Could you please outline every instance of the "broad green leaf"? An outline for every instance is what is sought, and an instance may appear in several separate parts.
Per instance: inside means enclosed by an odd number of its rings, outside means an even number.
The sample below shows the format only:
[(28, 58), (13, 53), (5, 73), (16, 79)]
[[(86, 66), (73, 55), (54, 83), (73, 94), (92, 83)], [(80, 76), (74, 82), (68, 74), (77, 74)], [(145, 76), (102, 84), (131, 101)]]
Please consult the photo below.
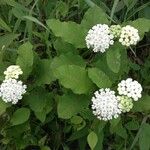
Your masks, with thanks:
[(121, 63), (121, 52), (119, 51), (124, 50), (120, 45), (120, 44), (117, 43), (108, 50), (106, 55), (107, 63), (110, 69), (111, 70), (115, 73), (118, 73), (120, 69)]
[(63, 54), (58, 57), (56, 57), (52, 60), (51, 67), (52, 70), (54, 74), (55, 72), (55, 70), (59, 67), (63, 65), (75, 65), (83, 67), (87, 66), (86, 65), (84, 61), (80, 55), (78, 55), (68, 52), (70, 53)]
[(74, 93), (79, 94), (84, 94), (88, 93), (91, 89), (92, 85), (92, 83), (88, 77), (87, 72), (85, 69), (85, 68), (74, 65), (64, 65), (62, 66), (57, 68), (54, 75), (55, 75), (56, 78), (59, 79), (60, 83), (66, 88), (67, 88), (71, 89)]
[(42, 122), (44, 122), (46, 118), (46, 112), (44, 110), (41, 112), (34, 112), (35, 115), (37, 119), (38, 119)]
[(45, 59), (41, 59), (43, 60), (40, 60), (36, 68), (37, 68), (36, 71), (36, 82), (38, 85), (45, 84), (49, 84), (56, 79), (54, 78), (53, 73), (50, 67), (51, 65), (51, 60)]
[(23, 77), (26, 78), (27, 78), (30, 73), (32, 70), (34, 56), (32, 48), (34, 47), (28, 42), (20, 46), (17, 52), (18, 52), (18, 57), (16, 61), (16, 64), (20, 66), (23, 71)]
[(97, 68), (89, 68), (88, 71), (88, 75), (89, 77), (93, 82), (94, 83), (100, 88), (106, 88), (111, 86), (112, 84), (108, 76), (102, 71)]
[(138, 18), (138, 19), (128, 23), (129, 24), (136, 28), (137, 29), (138, 29), (140, 36), (141, 40), (143, 38), (145, 33), (150, 31), (150, 20), (148, 19), (142, 18)]
[(109, 24), (109, 21), (108, 21), (106, 13), (105, 14), (104, 10), (97, 6), (91, 8), (89, 8), (85, 14), (81, 23), (82, 26), (88, 29), (89, 29), (95, 25), (98, 24)]
[(45, 107), (46, 107), (47, 103), (47, 99), (51, 101), (51, 97), (50, 96), (46, 91), (46, 90), (42, 88), (36, 87), (36, 89), (34, 89), (31, 93), (30, 91), (30, 95), (24, 97), (24, 99), (25, 103), (29, 105), (31, 109), (35, 112), (42, 112)]
[(132, 111), (135, 112), (150, 112), (150, 96), (148, 95), (144, 95), (139, 101), (135, 102), (134, 103)]
[(92, 150), (94, 149), (98, 141), (98, 138), (95, 132), (91, 131), (88, 136), (87, 139), (89, 145), (91, 149)]
[(149, 150), (150, 148), (150, 125), (148, 123), (144, 123), (146, 124), (143, 124), (141, 132), (139, 138), (139, 142), (140, 150)]
[(7, 108), (8, 106), (9, 108), (9, 104), (4, 102), (0, 97), (0, 114), (1, 116), (4, 112), (5, 114), (5, 112)]
[(80, 96), (72, 94), (68, 94), (70, 95), (64, 95), (59, 98), (57, 109), (58, 117), (61, 118), (65, 119), (69, 119), (73, 116), (81, 112), (84, 108), (88, 107), (89, 101), (87, 97), (85, 96), (80, 95), (82, 96)]
[(8, 26), (4, 20), (3, 21), (1, 17), (0, 20), (0, 29), (1, 29), (11, 32), (11, 28)]
[(49, 19), (48, 21), (47, 19), (47, 24), (49, 28), (50, 28), (56, 37), (60, 37), (65, 41), (73, 45), (77, 48), (82, 48), (86, 47), (85, 43), (85, 39), (86, 33), (85, 29), (83, 28), (78, 24), (74, 22), (60, 22), (59, 20), (53, 19)]
[(18, 39), (19, 34), (16, 34), (11, 33), (7, 34), (0, 36), (0, 50), (4, 47), (8, 47), (17, 37)]
[(75, 54), (78, 52), (75, 47), (71, 44), (64, 41), (60, 38), (59, 38), (52, 44), (54, 44), (54, 48), (57, 50), (58, 56), (60, 54), (64, 54), (70, 52), (74, 53)]
[(22, 108), (24, 107), (17, 109), (12, 116), (11, 121), (12, 125), (17, 125), (21, 124), (25, 122), (29, 119), (30, 115), (30, 110), (27, 108)]

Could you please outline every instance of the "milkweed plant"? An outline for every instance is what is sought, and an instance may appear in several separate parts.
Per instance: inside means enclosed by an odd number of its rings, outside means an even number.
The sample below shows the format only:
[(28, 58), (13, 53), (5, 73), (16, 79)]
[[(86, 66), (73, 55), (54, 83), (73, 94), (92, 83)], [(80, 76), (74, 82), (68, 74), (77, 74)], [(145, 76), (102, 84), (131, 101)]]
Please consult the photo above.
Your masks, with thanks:
[(53, 1), (42, 1), (30, 0), (26, 1), (18, 0), (2, 0), (0, 3), (1, 10), (0, 29), (1, 33), (0, 42), (0, 124), (0, 149), (5, 150), (88, 150), (124, 150), (150, 150), (150, 144), (149, 140), (150, 134), (150, 126), (149, 122), (150, 116), (150, 58), (149, 40), (150, 22), (148, 12), (149, 6), (149, 2), (132, 0), (134, 1), (126, 0), (120, 1), (116, 0), (109, 2), (106, 0), (102, 1), (94, 0)]

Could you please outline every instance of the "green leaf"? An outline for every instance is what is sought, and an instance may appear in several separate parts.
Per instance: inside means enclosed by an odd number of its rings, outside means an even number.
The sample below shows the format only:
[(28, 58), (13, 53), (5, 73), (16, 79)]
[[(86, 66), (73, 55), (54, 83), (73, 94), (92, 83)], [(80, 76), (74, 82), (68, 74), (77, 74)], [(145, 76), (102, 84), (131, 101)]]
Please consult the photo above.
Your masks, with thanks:
[(1, 29), (11, 32), (11, 28), (6, 24), (4, 20), (3, 21), (1, 17), (0, 20), (0, 29)]
[(124, 50), (120, 45), (120, 44), (115, 43), (117, 44), (114, 45), (108, 50), (106, 55), (107, 63), (109, 67), (114, 73), (118, 73), (120, 69), (121, 63), (121, 52), (119, 51)]
[(132, 111), (135, 112), (150, 112), (150, 96), (148, 95), (144, 95), (138, 102), (134, 102), (133, 108)]
[(16, 61), (16, 64), (20, 66), (23, 71), (23, 77), (26, 78), (27, 78), (30, 73), (32, 70), (34, 55), (32, 50), (33, 46), (28, 42), (24, 44), (19, 47), (18, 52), (18, 57)]
[(108, 76), (102, 71), (97, 68), (89, 68), (88, 71), (88, 75), (89, 77), (93, 82), (94, 83), (100, 88), (104, 88), (111, 87), (112, 84)]
[(59, 38), (52, 44), (54, 44), (54, 48), (57, 50), (58, 56), (60, 54), (64, 54), (70, 52), (74, 53), (75, 54), (78, 52), (75, 47), (71, 44), (64, 41), (60, 38)]
[(10, 123), (11, 121), (12, 125), (17, 125), (21, 124), (25, 122), (29, 119), (30, 115), (30, 110), (27, 108), (20, 108), (16, 110), (13, 114)]
[(139, 125), (138, 121), (133, 120), (133, 121), (128, 122), (125, 126), (128, 130), (138, 130), (139, 126)]
[(54, 75), (55, 75), (56, 78), (59, 79), (60, 83), (66, 88), (67, 88), (71, 89), (74, 93), (79, 94), (84, 94), (88, 93), (91, 89), (92, 85), (92, 83), (88, 77), (87, 72), (85, 69), (85, 68), (74, 65), (64, 65), (62, 66), (57, 68)]
[(89, 145), (91, 149), (92, 150), (94, 149), (98, 141), (98, 138), (95, 132), (91, 131), (88, 136), (87, 139)]
[(88, 29), (89, 29), (95, 25), (98, 24), (109, 24), (109, 21), (108, 21), (106, 13), (99, 7), (98, 6), (94, 6), (96, 7), (89, 8), (85, 14), (81, 23), (82, 26)]
[(88, 106), (89, 102), (88, 98), (87, 97), (82, 95), (80, 96), (72, 94), (68, 94), (70, 95), (64, 95), (59, 98), (57, 109), (58, 116), (59, 118), (68, 119), (75, 115), (79, 113), (85, 108)]
[(148, 123), (144, 123), (146, 124), (143, 124), (141, 134), (140, 132), (139, 141), (140, 150), (149, 150), (150, 148), (150, 125)]
[(65, 41), (73, 45), (77, 48), (82, 48), (86, 47), (85, 43), (85, 39), (86, 33), (85, 29), (83, 28), (78, 24), (74, 22), (61, 22), (58, 20), (54, 19), (50, 19), (46, 21), (48, 26), (52, 31), (55, 35), (56, 37), (60, 37)]
[(9, 108), (9, 104), (4, 102), (5, 101), (2, 101), (1, 97), (0, 100), (0, 117), (4, 112), (5, 114), (5, 112), (7, 108), (8, 106)]
[(52, 62), (51, 65), (51, 69), (52, 67), (53, 72), (59, 67), (63, 65), (75, 65), (83, 67), (87, 66), (86, 65), (84, 61), (80, 55), (78, 55), (68, 52), (70, 53), (63, 54), (58, 57), (55, 57)]
[(41, 60), (40, 60), (36, 68), (37, 68), (36, 71), (36, 83), (39, 85), (45, 84), (49, 84), (56, 79), (54, 78), (53, 73), (50, 66), (51, 66), (51, 60), (47, 59), (43, 59)]
[(128, 23), (130, 25), (136, 28), (137, 29), (138, 29), (141, 39), (143, 38), (145, 33), (150, 31), (150, 20), (148, 19), (142, 18), (138, 18), (138, 19)]
[(50, 100), (51, 102), (51, 98), (50, 96), (45, 89), (37, 87), (36, 86), (36, 90), (35, 88), (31, 93), (30, 91), (30, 95), (24, 97), (24, 99), (26, 103), (27, 104), (29, 105), (31, 109), (35, 112), (42, 112), (44, 108), (45, 108), (47, 104), (47, 100)]
[(0, 49), (2, 49), (2, 47), (8, 47), (17, 37), (18, 39), (19, 34), (8, 33), (10, 34), (1, 35), (0, 38)]

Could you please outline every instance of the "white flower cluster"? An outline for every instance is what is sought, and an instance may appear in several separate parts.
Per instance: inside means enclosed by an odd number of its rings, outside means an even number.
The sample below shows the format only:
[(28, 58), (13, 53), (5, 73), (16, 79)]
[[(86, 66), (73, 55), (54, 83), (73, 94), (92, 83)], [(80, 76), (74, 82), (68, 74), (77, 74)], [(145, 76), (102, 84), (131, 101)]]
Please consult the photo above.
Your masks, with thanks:
[(87, 35), (85, 39), (87, 47), (88, 48), (92, 48), (94, 52), (100, 52), (104, 53), (110, 46), (114, 44), (114, 40), (115, 38), (119, 39), (119, 42), (123, 45), (128, 47), (132, 45), (136, 45), (137, 43), (140, 39), (138, 32), (138, 30), (133, 27), (129, 25), (126, 26), (121, 28), (121, 26), (119, 25), (112, 25), (109, 27), (108, 25), (104, 24), (98, 24), (94, 26), (89, 30)]
[(0, 86), (0, 96), (3, 98), (1, 99), (7, 103), (8, 102), (12, 102), (12, 104), (15, 104), (19, 101), (18, 100), (22, 99), (22, 95), (27, 92), (26, 91), (27, 86), (26, 85), (22, 85), (24, 84), (20, 81), (15, 80), (17, 79), (7, 79), (5, 80), (4, 80), (2, 84)]
[(126, 26), (121, 29), (120, 39), (119, 37), (119, 42), (123, 45), (128, 47), (128, 46), (132, 45), (136, 45), (137, 43), (140, 39), (138, 32), (138, 30), (133, 27), (129, 25)]
[(22, 70), (21, 70), (20, 66), (16, 65), (12, 65), (8, 67), (6, 71), (4, 71), (5, 77), (5, 79), (10, 79), (11, 78), (18, 79), (19, 77), (19, 75), (23, 74)]
[(142, 95), (141, 94), (142, 90), (142, 86), (136, 81), (130, 78), (129, 78), (125, 80), (122, 80), (118, 85), (118, 93), (121, 95), (123, 95), (133, 98), (134, 101), (136, 101), (140, 98), (141, 98)]
[(100, 90), (95, 92), (93, 97), (92, 98), (92, 105), (93, 113), (98, 119), (106, 121), (111, 119), (116, 118), (122, 113), (128, 112), (132, 109), (133, 105), (133, 100), (136, 101), (139, 99), (137, 98), (141, 98), (142, 86), (136, 81), (134, 81), (130, 78), (126, 79), (128, 80), (122, 80), (118, 85), (118, 91), (119, 95), (117, 96), (116, 96), (114, 91), (112, 91), (108, 88), (104, 89), (100, 89)]
[(115, 92), (110, 90), (111, 89), (100, 89), (100, 90), (95, 92), (94, 95), (95, 95), (92, 99), (92, 103), (93, 103), (92, 105), (93, 113), (98, 119), (108, 121), (106, 120), (110, 120), (114, 118), (117, 118), (121, 112), (119, 108), (118, 107), (118, 103), (116, 95), (115, 97)]
[(89, 30), (87, 35), (85, 39), (86, 40), (86, 44), (88, 48), (92, 48), (94, 52), (100, 52), (104, 53), (106, 50), (107, 49), (108, 49), (111, 44), (112, 46), (114, 42), (113, 39), (114, 37), (113, 36), (110, 32), (108, 25), (104, 24), (98, 24), (94, 26), (93, 25), (92, 29)]
[(22, 81), (18, 81), (15, 79), (18, 79), (20, 74), (22, 74), (23, 73), (20, 67), (21, 66), (13, 65), (11, 67), (10, 65), (4, 73), (5, 75), (5, 80), (3, 82), (0, 86), (0, 96), (4, 102), (11, 102), (12, 104), (16, 104), (21, 98), (22, 100), (22, 95), (26, 93), (26, 90), (27, 86), (25, 85), (23, 85)]

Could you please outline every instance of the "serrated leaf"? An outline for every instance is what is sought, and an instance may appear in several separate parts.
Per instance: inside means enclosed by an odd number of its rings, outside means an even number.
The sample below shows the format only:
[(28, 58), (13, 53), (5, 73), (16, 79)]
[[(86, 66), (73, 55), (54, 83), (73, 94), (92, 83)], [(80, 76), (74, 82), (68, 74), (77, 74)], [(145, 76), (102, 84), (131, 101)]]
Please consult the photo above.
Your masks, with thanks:
[(74, 93), (79, 94), (84, 94), (88, 93), (91, 89), (92, 85), (92, 83), (88, 77), (87, 72), (85, 69), (85, 68), (74, 65), (64, 65), (62, 66), (57, 68), (54, 75), (55, 75), (56, 78), (59, 79), (60, 83), (66, 88), (67, 88), (71, 89)]
[(89, 29), (93, 26), (97, 24), (109, 24), (109, 21), (108, 21), (106, 13), (105, 14), (104, 10), (97, 6), (91, 8), (89, 8), (85, 14), (81, 23), (82, 26), (88, 29)]
[(36, 83), (39, 85), (45, 84), (49, 84), (56, 79), (54, 77), (53, 74), (53, 73), (50, 66), (51, 66), (51, 60), (45, 59), (41, 60), (40, 60), (37, 66), (36, 75)]
[(28, 42), (20, 46), (17, 52), (18, 52), (18, 57), (16, 61), (16, 64), (20, 66), (23, 71), (23, 77), (26, 78), (27, 78), (30, 73), (32, 70), (34, 55), (32, 50), (33, 46)]
[(88, 75), (89, 77), (93, 82), (94, 83), (100, 88), (106, 88), (111, 86), (112, 84), (112, 83), (107, 75), (102, 71), (97, 68), (89, 68), (88, 71)]
[(117, 43), (114, 45), (108, 50), (106, 55), (107, 63), (109, 67), (114, 73), (118, 73), (120, 69), (121, 63), (121, 52), (119, 51), (124, 50), (121, 46), (121, 45)]
[(49, 28), (50, 28), (55, 35), (56, 37), (60, 37), (65, 41), (73, 45), (77, 48), (82, 48), (86, 47), (85, 43), (85, 39), (86, 33), (85, 29), (83, 28), (78, 24), (74, 22), (62, 22), (58, 20), (54, 19), (49, 19), (48, 21), (47, 19), (47, 24)]
[(16, 110), (12, 116), (11, 121), (12, 125), (17, 125), (21, 124), (25, 122), (29, 119), (30, 115), (30, 110), (27, 108), (20, 108)]
[(82, 96), (80, 96), (72, 94), (68, 94), (70, 95), (64, 95), (59, 98), (58, 106), (57, 107), (57, 111), (59, 118), (68, 119), (77, 114), (78, 113), (79, 113), (85, 108), (88, 106), (89, 102), (88, 98), (85, 96), (80, 95)]
[(98, 141), (98, 138), (95, 132), (91, 131), (93, 132), (90, 132), (87, 138), (88, 143), (91, 149), (92, 150), (94, 149)]

